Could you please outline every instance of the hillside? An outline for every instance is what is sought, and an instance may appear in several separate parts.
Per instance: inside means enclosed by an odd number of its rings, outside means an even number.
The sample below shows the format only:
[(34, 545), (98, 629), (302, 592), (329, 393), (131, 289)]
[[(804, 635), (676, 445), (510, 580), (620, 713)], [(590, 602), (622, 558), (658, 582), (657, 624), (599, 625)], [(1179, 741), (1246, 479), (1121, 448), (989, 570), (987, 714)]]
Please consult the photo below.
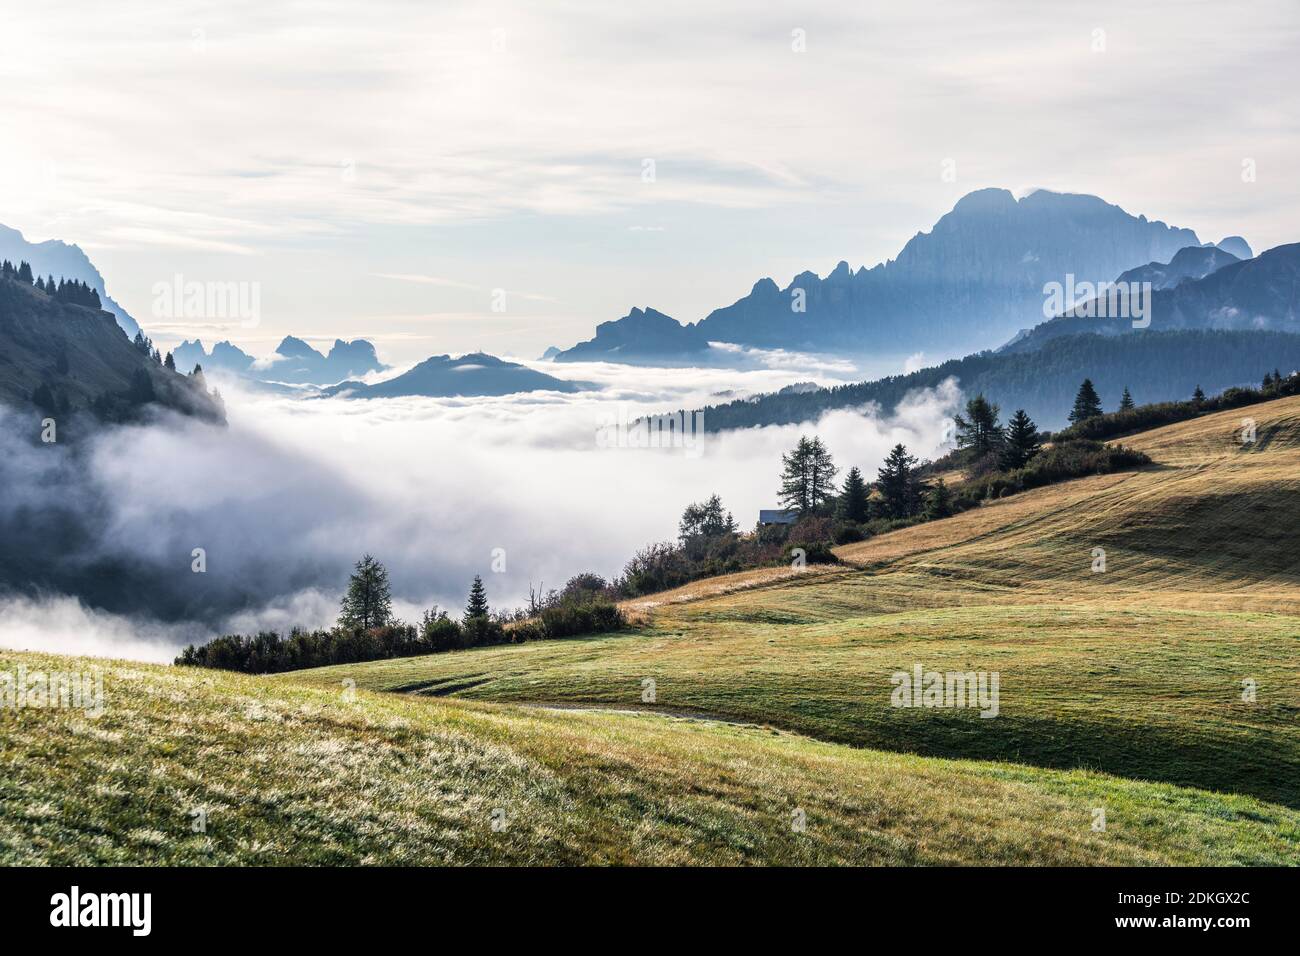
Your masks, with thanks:
[[(1290, 539), (1300, 502), (1300, 398), (1251, 406), (1260, 439), (1247, 449), (1234, 440), (1243, 412), (1220, 413), (1125, 440), (1151, 454), (1156, 464), (1141, 472), (1094, 477), (1028, 492), (950, 519), (909, 528), (839, 549), (848, 569), (765, 584), (652, 609), (647, 628), (631, 633), (341, 667), (298, 676), (327, 683), (350, 677), (363, 687), (474, 699), (639, 709), (642, 678), (656, 680), (658, 709), (758, 722), (832, 741), (936, 756), (1005, 760), (1051, 768), (1088, 767), (1124, 776), (1241, 793), (1300, 808), (1300, 688), (1294, 682), (1294, 655), (1300, 627), (1300, 556)], [(918, 711), (890, 707), (888, 676), (919, 663), (936, 670), (999, 671), (1003, 698), (999, 717), (986, 721), (970, 711)], [(1258, 682), (1259, 700), (1247, 705), (1239, 698), (1245, 678)], [(1096, 547), (1106, 549), (1106, 572), (1091, 571)]]
[(111, 404), (111, 410), (153, 403), (212, 421), (225, 421), (220, 401), (207, 391), (202, 382), (165, 369), (134, 345), (110, 313), (60, 301), (17, 279), (0, 279), (0, 402), (24, 409), (32, 406), (37, 388), (49, 389), (45, 411), (74, 412), (89, 410), (98, 402)]
[[(807, 573), (745, 573), (636, 603), (645, 626), (617, 635), (481, 649), (259, 677), (0, 651), (0, 671), (105, 667), (105, 713), (19, 709), (0, 721), (0, 863), (425, 864), (436, 863), (1293, 865), (1300, 857), (1300, 695), (1293, 664), (1300, 627), (1300, 558), (1290, 540), (1300, 496), (1300, 397), (1251, 406), (1258, 439), (1246, 447), (1237, 439), (1242, 412), (1218, 413), (1124, 439), (1155, 459), (1147, 469), (1060, 484), (839, 549), (844, 566)], [(966, 709), (891, 708), (891, 673), (925, 669), (998, 672), (1002, 699), (993, 720)], [(1107, 570), (1094, 574), (1092, 548), (1106, 548)], [(193, 811), (206, 812), (207, 833), (191, 832)], [(1257, 700), (1242, 700), (1242, 679), (1257, 682)], [(1106, 831), (1091, 829), (1097, 807), (1106, 813)], [(655, 682), (655, 700), (642, 700), (647, 677)]]
[(1273, 248), (1250, 260), (1231, 262), (1199, 278), (1189, 278), (1153, 291), (1149, 311), (1149, 326), (1135, 328), (1130, 318), (1098, 318), (1104, 313), (1095, 306), (1080, 305), (1036, 327), (1007, 347), (1012, 351), (1036, 350), (1054, 338), (1089, 332), (1111, 336), (1134, 336), (1187, 329), (1248, 330), (1300, 333), (1300, 242)]
[(1011, 348), (997, 352), (982, 352), (909, 373), (867, 382), (800, 392), (775, 392), (703, 408), (704, 429), (711, 432), (765, 425), (810, 422), (836, 408), (858, 408), (874, 402), (888, 414), (913, 390), (937, 387), (951, 376), (968, 396), (981, 392), (1007, 412), (1022, 407), (1043, 429), (1063, 428), (1082, 377), (1091, 377), (1106, 409), (1114, 411), (1126, 386), (1138, 404), (1189, 398), (1198, 384), (1210, 395), (1232, 386), (1258, 385), (1265, 371), (1300, 369), (1300, 335), (1285, 332), (1155, 331), (1154, 327), (1143, 334), (1120, 337), (1088, 333), (1049, 338), (1034, 351)]
[[(106, 708), (97, 719), (76, 710), (21, 709), (0, 721), (0, 865), (27, 865), (851, 864), (860, 865), (1042, 864), (1279, 864), (1293, 861), (1300, 832), (1300, 813), (1253, 799), (1130, 781), (1088, 772), (1056, 772), (1006, 764), (938, 760), (843, 747), (767, 729), (626, 713), (579, 713), (359, 692), (350, 700), (340, 688), (213, 672), (0, 651), (0, 671), (103, 668)], [(1107, 808), (1107, 832), (1092, 832), (1092, 807)], [(803, 833), (792, 826), (797, 810), (807, 819)], [(201, 810), (206, 833), (192, 829)]]
[(112, 315), (130, 338), (141, 330), (135, 319), (107, 293), (102, 275), (79, 246), (52, 239), (38, 243), (30, 242), (17, 230), (0, 224), (0, 260), (8, 259), (13, 262), (28, 261), (37, 275), (79, 280), (85, 282), (99, 294), (105, 310)]

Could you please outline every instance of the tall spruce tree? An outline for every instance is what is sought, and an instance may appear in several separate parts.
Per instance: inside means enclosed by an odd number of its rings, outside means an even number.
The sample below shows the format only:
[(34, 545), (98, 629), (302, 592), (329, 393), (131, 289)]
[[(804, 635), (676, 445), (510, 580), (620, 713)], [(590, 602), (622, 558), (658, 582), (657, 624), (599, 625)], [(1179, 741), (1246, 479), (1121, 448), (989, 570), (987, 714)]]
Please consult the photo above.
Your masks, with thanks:
[(858, 467), (854, 466), (847, 472), (840, 499), (840, 507), (841, 517), (848, 521), (863, 522), (867, 520), (869, 515), (869, 493), (867, 485)]
[(989, 402), (981, 392), (967, 402), (965, 416), (957, 415), (954, 419), (957, 431), (956, 439), (959, 448), (971, 448), (977, 457), (982, 457), (997, 449), (1001, 445), (1002, 431), (998, 421), (999, 407)]
[(1206, 396), (1199, 384), (1195, 388), (1192, 398), (1193, 403), (1199, 405), (1205, 402)]
[(339, 621), (340, 626), (350, 629), (359, 628), (363, 630), (387, 624), (391, 618), (391, 595), (386, 568), (367, 553), (356, 565), (343, 600)]
[(899, 443), (891, 451), (878, 471), (876, 485), (881, 494), (883, 506), (888, 516), (894, 518), (905, 518), (914, 515), (918, 509), (922, 487), (915, 473), (917, 460), (909, 454), (903, 444)]
[(1128, 387), (1125, 385), (1118, 410), (1125, 411), (1135, 408), (1135, 404), (1132, 398)]
[(1085, 379), (1079, 389), (1068, 419), (1072, 424), (1080, 422), (1103, 414), (1100, 399), (1090, 379)]
[(473, 621), (485, 619), (488, 615), (490, 610), (485, 589), (480, 575), (475, 575), (469, 594), (464, 617), (467, 624)]
[(1000, 460), (1001, 467), (1008, 470), (1024, 467), (1040, 450), (1042, 442), (1036, 426), (1023, 409), (1018, 409), (1009, 421), (1005, 434)]

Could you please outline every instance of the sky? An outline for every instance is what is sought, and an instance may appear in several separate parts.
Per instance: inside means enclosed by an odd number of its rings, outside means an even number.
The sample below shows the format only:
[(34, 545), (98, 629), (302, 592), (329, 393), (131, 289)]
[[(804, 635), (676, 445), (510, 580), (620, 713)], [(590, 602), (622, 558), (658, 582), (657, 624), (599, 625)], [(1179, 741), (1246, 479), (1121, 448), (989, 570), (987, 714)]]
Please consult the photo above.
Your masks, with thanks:
[[(34, 240), (57, 238), (82, 245), (107, 279), (108, 291), (165, 346), (184, 338), (229, 339), (260, 355), (289, 333), (317, 343), (366, 336), (391, 363), (474, 350), (526, 357), (590, 337), (596, 324), (648, 305), (688, 322), (745, 295), (757, 279), (885, 261), (971, 190), (988, 186), (1086, 192), (1213, 240), (1239, 233), (1258, 251), (1300, 238), (1300, 137), (1296, 137), (1300, 3), (1272, 2), (1029, 2), (659, 3), (253, 2), (4, 2), (0, 25), (0, 220)], [(175, 280), (256, 285), (260, 306), (255, 320), (158, 314), (155, 286)]]

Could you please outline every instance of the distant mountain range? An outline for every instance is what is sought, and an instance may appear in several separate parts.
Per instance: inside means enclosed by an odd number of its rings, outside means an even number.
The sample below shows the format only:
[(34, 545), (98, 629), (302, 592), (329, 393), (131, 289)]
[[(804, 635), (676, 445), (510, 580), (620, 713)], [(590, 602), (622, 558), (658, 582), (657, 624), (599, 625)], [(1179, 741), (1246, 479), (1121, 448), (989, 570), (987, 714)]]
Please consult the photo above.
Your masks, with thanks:
[[(986, 350), (906, 375), (826, 389), (777, 392), (704, 408), (703, 423), (707, 431), (812, 421), (828, 410), (876, 404), (888, 414), (911, 391), (934, 387), (953, 376), (968, 396), (982, 391), (1006, 412), (1023, 407), (1043, 428), (1063, 427), (1075, 392), (1084, 376), (1093, 380), (1107, 409), (1114, 409), (1125, 386), (1139, 403), (1188, 398), (1198, 385), (1210, 394), (1235, 385), (1259, 385), (1264, 374), (1278, 369), (1286, 375), (1300, 368), (1300, 244), (1289, 244), (1242, 261), (1219, 250), (1182, 249), (1167, 263), (1152, 263), (1125, 273), (1163, 286), (1152, 294), (1149, 326), (1137, 330), (1130, 319), (1103, 319), (1076, 314), (1081, 308), (1043, 322), (997, 351)], [(1227, 262), (1205, 275), (1202, 270)]]
[(15, 263), (24, 260), (28, 261), (36, 275), (81, 280), (98, 292), (105, 311), (112, 314), (128, 336), (133, 338), (141, 328), (132, 316), (107, 294), (103, 277), (78, 246), (55, 240), (34, 243), (28, 242), (18, 230), (0, 224), (0, 260), (7, 259)]
[(548, 349), (547, 356), (557, 361), (597, 361), (634, 364), (650, 361), (672, 364), (680, 360), (693, 358), (708, 350), (708, 338), (698, 325), (683, 326), (674, 319), (652, 308), (634, 308), (621, 319), (599, 324), (593, 339), (563, 351)]
[(482, 353), (473, 353), (454, 359), (448, 355), (434, 356), (418, 364), (408, 371), (389, 380), (370, 385), (350, 380), (324, 390), (325, 395), (345, 395), (353, 398), (491, 396), (496, 396), (542, 390), (570, 393), (584, 388), (580, 384), (562, 380), (515, 363)]
[[(699, 355), (710, 341), (756, 347), (856, 355), (904, 355), (920, 350), (974, 351), (1010, 337), (1042, 311), (1044, 284), (1074, 276), (1080, 281), (1102, 282), (1149, 262), (1168, 262), (1183, 248), (1202, 245), (1193, 231), (1135, 216), (1094, 196), (1037, 191), (1018, 200), (1006, 189), (983, 189), (966, 195), (926, 233), (913, 236), (895, 259), (871, 268), (852, 269), (843, 261), (824, 278), (805, 271), (783, 288), (770, 278), (759, 279), (747, 296), (688, 326), (652, 309), (635, 309), (622, 319), (600, 324), (594, 338), (555, 355), (557, 361), (597, 360), (645, 364)], [(1250, 250), (1238, 236), (1223, 241), (1236, 255)]]
[[(1033, 351), (1053, 338), (1084, 333), (1126, 336), (1148, 331), (1170, 331), (1187, 329), (1262, 330), (1300, 333), (1300, 243), (1280, 246), (1247, 260), (1231, 259), (1223, 266), (1200, 276), (1176, 277), (1175, 262), (1184, 257), (1184, 265), (1207, 250), (1183, 250), (1166, 268), (1164, 286), (1153, 285), (1147, 328), (1136, 328), (1130, 317), (1097, 317), (1101, 309), (1097, 300), (1070, 308), (1065, 314), (1042, 323), (1007, 346), (1010, 351)], [(1133, 272), (1138, 275), (1152, 274), (1152, 266)]]
[(1186, 279), (1200, 279), (1224, 266), (1251, 256), (1239, 257), (1221, 248), (1213, 246), (1190, 246), (1178, 251), (1168, 263), (1153, 262), (1120, 274), (1116, 283), (1151, 283), (1153, 290), (1174, 288)]
[(348, 341), (336, 339), (328, 354), (323, 354), (298, 338), (288, 335), (280, 343), (269, 361), (260, 362), (228, 341), (218, 342), (208, 353), (200, 340), (185, 341), (172, 352), (178, 369), (187, 372), (199, 364), (207, 371), (216, 370), (264, 381), (297, 384), (331, 385), (347, 379), (388, 368), (378, 358), (373, 344), (363, 339)]
[(5, 404), (62, 417), (88, 411), (100, 418), (125, 419), (144, 406), (157, 405), (211, 421), (224, 421), (224, 410), (219, 399), (207, 390), (202, 376), (190, 377), (171, 371), (131, 340), (111, 313), (64, 302), (19, 279), (0, 278), (0, 398)]

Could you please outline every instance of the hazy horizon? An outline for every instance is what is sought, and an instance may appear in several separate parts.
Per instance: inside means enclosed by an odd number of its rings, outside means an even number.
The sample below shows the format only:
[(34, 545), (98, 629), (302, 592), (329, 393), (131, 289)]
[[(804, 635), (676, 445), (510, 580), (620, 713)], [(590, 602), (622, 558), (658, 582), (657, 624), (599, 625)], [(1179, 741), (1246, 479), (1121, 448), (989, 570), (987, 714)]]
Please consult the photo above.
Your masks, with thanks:
[[(1300, 209), (1294, 111), (1286, 108), (1300, 9), (1290, 3), (1144, 5), (1112, 3), (891, 8), (771, 6), (664, 4), (651, 13), (580, 3), (547, 14), (521, 4), (440, 6), (435, 12), (392, 2), (369, 5), (364, 21), (331, 4), (155, 4), (137, 1), (110, 9), (84, 1), (10, 11), (0, 47), (6, 152), (0, 158), (0, 221), (35, 241), (54, 238), (81, 245), (104, 275), (109, 292), (161, 342), (229, 339), (260, 355), (289, 333), (315, 343), (366, 337), (394, 364), (474, 350), (525, 356), (590, 337), (596, 324), (648, 305), (688, 323), (746, 294), (756, 279), (884, 262), (968, 192), (983, 187), (1089, 193), (1148, 218), (1195, 230), (1204, 242), (1242, 234), (1257, 252), (1291, 240)], [(160, 319), (151, 314), (152, 287), (177, 275), (196, 281), (259, 283), (263, 305), (256, 329), (221, 320)], [(505, 289), (506, 311), (493, 312), (495, 291)]]

